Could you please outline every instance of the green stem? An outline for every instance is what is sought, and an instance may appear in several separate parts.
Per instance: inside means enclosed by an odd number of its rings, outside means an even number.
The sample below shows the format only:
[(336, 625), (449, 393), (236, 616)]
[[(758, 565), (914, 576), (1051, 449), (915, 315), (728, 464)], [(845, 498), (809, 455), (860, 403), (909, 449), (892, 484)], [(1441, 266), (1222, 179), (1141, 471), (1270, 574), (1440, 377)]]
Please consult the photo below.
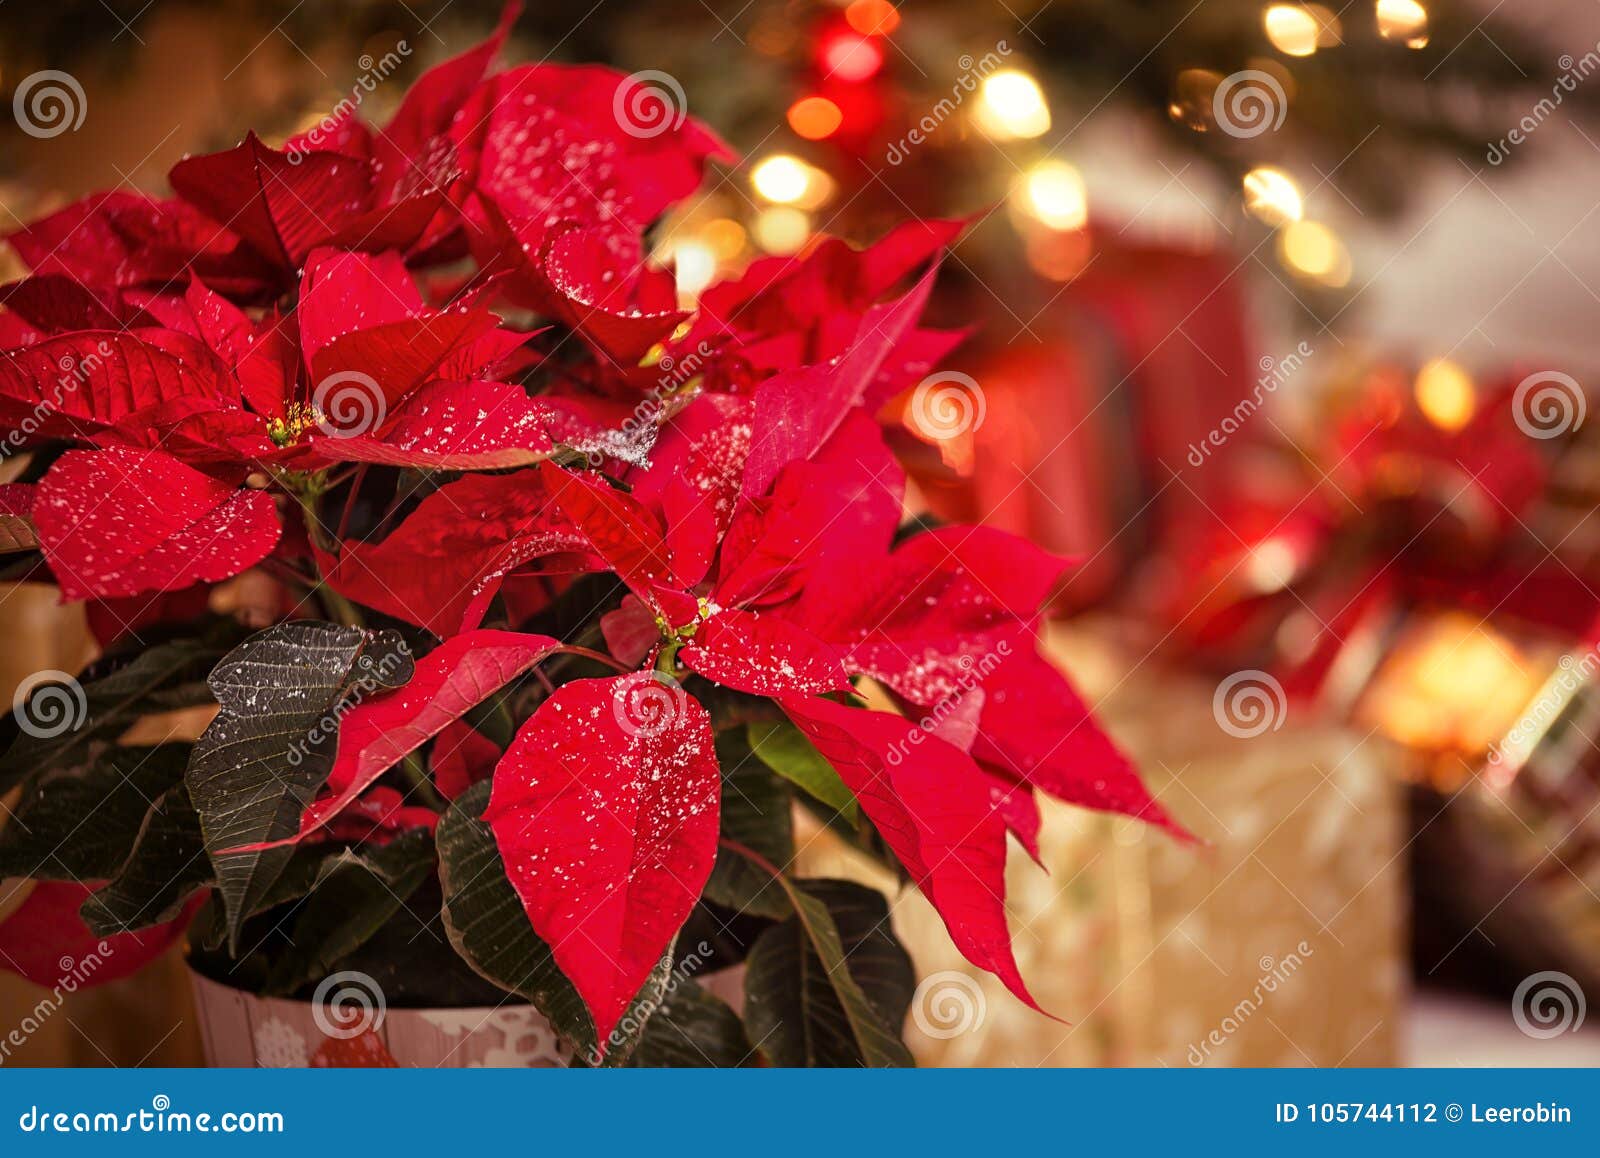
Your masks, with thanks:
[[(347, 626), (365, 627), (365, 619), (359, 608), (328, 584), (318, 564), (318, 579), (313, 589), (330, 619)], [(293, 492), (299, 500), (308, 535), (314, 546), (331, 555), (337, 551), (337, 544), (329, 538), (316, 509), (317, 487), (297, 489)]]
[(396, 767), (404, 776), (409, 783), (411, 792), (416, 794), (427, 806), (438, 812), (443, 812), (448, 806), (446, 801), (439, 795), (422, 763), (420, 755), (415, 750), (405, 756)]

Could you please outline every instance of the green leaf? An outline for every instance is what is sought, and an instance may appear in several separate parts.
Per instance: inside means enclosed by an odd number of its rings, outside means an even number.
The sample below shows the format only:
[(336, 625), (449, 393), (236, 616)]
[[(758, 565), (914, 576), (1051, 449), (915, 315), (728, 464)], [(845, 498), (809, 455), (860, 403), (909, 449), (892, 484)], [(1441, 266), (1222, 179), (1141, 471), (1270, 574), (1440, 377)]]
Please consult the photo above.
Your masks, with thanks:
[(115, 876), (134, 846), (152, 801), (181, 781), (191, 748), (184, 743), (152, 747), (102, 748), (85, 768), (50, 770), (26, 789), (0, 832), (0, 877), (66, 880), (96, 880)]
[(212, 882), (212, 869), (201, 840), (200, 821), (190, 802), (187, 788), (180, 780), (159, 797), (146, 814), (131, 852), (107, 885), (90, 896), (79, 911), (85, 922), (100, 937), (145, 927), (175, 918), (189, 897)]
[(745, 1065), (753, 1055), (740, 1018), (725, 1002), (709, 993), (689, 978), (680, 977), (669, 983), (663, 1002), (648, 1020), (641, 1038), (629, 1061), (629, 1066), (667, 1068), (735, 1068)]
[[(97, 742), (110, 742), (141, 715), (173, 706), (170, 702), (157, 706), (154, 700), (162, 693), (200, 679), (238, 641), (239, 628), (230, 621), (216, 625), (203, 636), (148, 647), (124, 664), (113, 657), (90, 668), (79, 679), (83, 697), (79, 723), (55, 736), (20, 734), (0, 760), (0, 792), (4, 792), (33, 775), (53, 768), (87, 763)], [(209, 690), (205, 694), (199, 702), (209, 701)]]
[[(715, 747), (722, 772), (720, 836), (756, 853), (781, 870), (794, 860), (792, 797), (785, 783), (751, 753), (742, 731), (735, 729), (718, 734)], [(717, 859), (705, 889), (706, 899), (737, 912), (777, 918), (786, 918), (793, 909), (784, 891), (770, 873), (725, 846), (719, 848)]]
[(793, 1067), (909, 1066), (914, 1063), (899, 1034), (915, 980), (910, 961), (889, 930), (887, 903), (875, 891), (843, 881), (807, 881), (789, 884), (796, 914), (761, 935), (747, 960), (745, 1021), (752, 1041), (777, 1065)]
[(288, 994), (331, 973), (339, 960), (359, 948), (402, 908), (433, 870), (435, 857), (433, 833), (422, 828), (400, 834), (386, 844), (366, 847), (360, 852), (344, 849), (326, 856), (310, 887), (294, 910), (288, 933), (289, 948), (275, 956), (268, 992)]
[[(507, 876), (490, 827), (479, 818), (488, 801), (491, 783), (482, 781), (457, 798), (442, 819), (437, 832), (440, 877), (444, 892), (444, 925), (451, 944), (472, 969), (491, 982), (530, 1001), (586, 1059), (594, 1059), (596, 1042), (593, 1024), (578, 992), (556, 965), (550, 949), (533, 931), (521, 902)], [(608, 1044), (604, 1064), (621, 1064), (633, 1048), (653, 1009), (658, 1006), (671, 969), (671, 949), (646, 982)]]
[(747, 729), (748, 741), (753, 752), (763, 763), (854, 824), (858, 821), (859, 811), (855, 798), (833, 767), (797, 727), (787, 721), (757, 721), (749, 724)]
[(283, 839), (297, 832), (303, 812), (327, 778), (335, 754), (340, 710), (367, 695), (404, 685), (414, 669), (408, 648), (397, 633), (302, 621), (281, 624), (255, 634), (228, 653), (207, 680), (222, 710), (198, 740), (186, 776), (190, 797), (197, 812), (227, 914), (230, 948), (237, 949), (239, 926), (292, 858), (293, 848), (227, 853), (238, 846)]

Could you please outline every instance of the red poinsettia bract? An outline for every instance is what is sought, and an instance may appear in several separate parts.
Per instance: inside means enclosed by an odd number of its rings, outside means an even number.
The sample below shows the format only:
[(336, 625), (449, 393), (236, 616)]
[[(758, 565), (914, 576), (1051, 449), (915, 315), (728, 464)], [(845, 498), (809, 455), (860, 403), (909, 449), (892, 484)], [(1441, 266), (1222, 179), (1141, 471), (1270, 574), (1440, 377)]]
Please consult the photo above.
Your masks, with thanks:
[[(603, 69), (539, 64), (490, 73), (505, 24), (489, 42), (423, 75), (386, 126), (343, 117), (328, 131), (273, 147), (256, 137), (172, 170), (173, 199), (106, 193), (65, 208), (10, 238), (33, 272), (3, 291), (0, 423), (48, 469), (5, 492), (9, 531), (25, 525), (65, 598), (110, 601), (141, 627), (162, 595), (265, 566), (309, 615), (318, 602), (356, 628), (398, 624), (421, 650), (404, 682), (326, 691), (337, 711), (337, 750), (249, 840), (207, 849), (215, 860), (260, 874), (282, 848), (347, 840), (381, 843), (439, 818), (391, 780), (403, 766), (450, 799), (491, 778), (485, 822), (528, 921), (587, 1006), (602, 1045), (699, 902), (720, 851), (718, 732), (730, 720), (788, 721), (823, 756), (968, 958), (1032, 1003), (1011, 951), (1003, 897), (1008, 830), (1037, 855), (1038, 792), (1176, 829), (1039, 648), (1040, 612), (1066, 562), (983, 526), (900, 533), (906, 485), (876, 416), (963, 337), (918, 324), (955, 223), (911, 223), (864, 251), (826, 240), (799, 257), (763, 260), (683, 309), (668, 274), (645, 261), (644, 228), (696, 188), (724, 145), (689, 117), (643, 134), (616, 115), (634, 80)], [(577, 626), (551, 627), (586, 575), (620, 585)], [(532, 677), (543, 683), (497, 741), (478, 727)], [(44, 927), (45, 889), (1, 930)], [(872, 681), (893, 707), (869, 710), (855, 694)]]

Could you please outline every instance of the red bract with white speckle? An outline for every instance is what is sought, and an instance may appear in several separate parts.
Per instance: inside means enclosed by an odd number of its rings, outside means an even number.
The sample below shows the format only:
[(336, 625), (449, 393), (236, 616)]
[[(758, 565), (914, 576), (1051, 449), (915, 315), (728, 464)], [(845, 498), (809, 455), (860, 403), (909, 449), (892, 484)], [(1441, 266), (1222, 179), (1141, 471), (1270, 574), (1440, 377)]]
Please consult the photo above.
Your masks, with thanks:
[[(904, 953), (850, 884), (798, 880), (794, 811), (804, 809), (921, 887), (967, 958), (1032, 1004), (1012, 954), (1003, 905), (1008, 831), (1037, 855), (1038, 793), (1138, 816), (1180, 833), (1038, 646), (1042, 608), (1067, 563), (990, 528), (906, 528), (906, 480), (876, 417), (963, 337), (919, 324), (956, 222), (911, 222), (864, 251), (824, 239), (796, 258), (760, 260), (688, 303), (669, 274), (646, 258), (645, 229), (695, 190), (726, 147), (638, 73), (538, 64), (492, 73), (516, 9), (489, 41), (419, 77), (387, 126), (367, 126), (348, 110), (278, 148), (257, 139), (176, 166), (168, 201), (118, 192), (88, 198), (12, 235), (31, 275), (1, 290), (0, 430), (7, 451), (32, 452), (21, 480), (0, 490), (0, 553), (91, 607), (111, 654), (81, 675), (83, 734), (34, 727), (0, 758), (0, 794), (21, 787), (21, 823), (0, 828), (0, 875), (104, 880), (78, 917), (27, 924), (86, 936), (166, 928), (208, 896), (194, 952), (253, 952), (251, 975), (271, 991), (304, 996), (408, 920), (453, 956), (419, 967), (420, 1004), (530, 1000), (589, 1061), (668, 1056), (679, 1037), (719, 1051), (718, 1064), (901, 1064)], [(129, 771), (118, 741), (142, 715), (212, 702), (221, 711), (202, 733), (156, 746)], [(748, 1018), (669, 987), (747, 958)], [(805, 1032), (740, 1036), (788, 1017), (806, 1020)], [(654, 99), (666, 115), (645, 127), (630, 119)], [(45, 687), (18, 703), (19, 720), (45, 704)]]

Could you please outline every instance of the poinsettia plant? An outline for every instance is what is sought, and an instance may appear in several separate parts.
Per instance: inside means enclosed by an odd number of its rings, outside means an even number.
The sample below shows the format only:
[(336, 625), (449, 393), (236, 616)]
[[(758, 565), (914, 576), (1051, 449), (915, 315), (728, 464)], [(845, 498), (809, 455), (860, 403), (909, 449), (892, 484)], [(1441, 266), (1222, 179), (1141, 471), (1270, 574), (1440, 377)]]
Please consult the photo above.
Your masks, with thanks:
[[(0, 833), (0, 874), (40, 881), (0, 928), (0, 961), (48, 985), (61, 959), (100, 946), (104, 979), (128, 972), (186, 932), (194, 964), (264, 993), (304, 995), (334, 970), (360, 968), (382, 981), (391, 1002), (427, 1005), (531, 1001), (586, 1060), (619, 1063), (894, 1064), (910, 1060), (899, 1034), (915, 980), (880, 896), (858, 885), (796, 875), (797, 815), (886, 862), (929, 898), (965, 957), (1033, 1004), (1012, 952), (1003, 900), (1008, 835), (1037, 856), (1038, 792), (1176, 829), (1038, 646), (1041, 608), (1065, 561), (991, 528), (902, 524), (906, 484), (875, 417), (961, 338), (918, 323), (953, 222), (912, 222), (863, 251), (827, 240), (800, 257), (763, 260), (681, 309), (671, 273), (646, 262), (645, 231), (729, 150), (640, 81), (601, 68), (540, 65), (490, 72), (507, 23), (491, 40), (425, 73), (381, 128), (345, 114), (278, 149), (258, 139), (175, 166), (170, 200), (117, 191), (87, 198), (11, 235), (30, 275), (4, 288), (0, 407), (7, 452), (29, 452), (20, 480), (0, 488), (6, 575), (49, 579), (87, 607), (104, 656), (70, 681), (39, 682), (18, 699), (0, 783), (18, 802)], [(266, 627), (251, 634), (225, 593), (247, 579), (267, 584)], [(742, 1015), (697, 985), (697, 975), (743, 962)], [(150, 744), (150, 716), (206, 712), (204, 730)]]

